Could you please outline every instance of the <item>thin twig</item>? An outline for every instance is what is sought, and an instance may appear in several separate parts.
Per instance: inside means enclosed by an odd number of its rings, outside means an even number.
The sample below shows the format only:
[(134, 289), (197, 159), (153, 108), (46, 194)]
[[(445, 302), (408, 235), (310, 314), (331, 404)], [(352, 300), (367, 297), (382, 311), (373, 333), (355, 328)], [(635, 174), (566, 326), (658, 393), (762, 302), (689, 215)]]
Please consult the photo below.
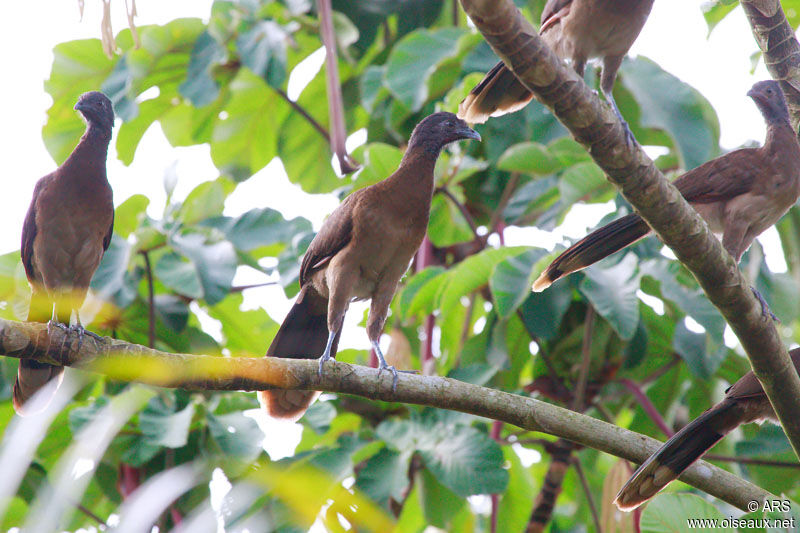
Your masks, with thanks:
[(342, 174), (350, 174), (361, 167), (348, 154), (346, 148), (346, 130), (340, 81), (339, 77), (335, 35), (333, 26), (331, 0), (317, 0), (317, 6), (320, 24), (320, 31), (326, 54), (326, 75), (330, 128), (330, 142), (331, 148), (337, 158)]
[(502, 222), (502, 215), (509, 202), (518, 183), (520, 176), (518, 172), (514, 172), (506, 183), (497, 206), (493, 214), (489, 224), (489, 233), (496, 231), (500, 222)]
[(667, 373), (675, 366), (679, 363), (680, 359), (680, 355), (673, 353), (673, 357), (667, 364), (659, 366), (656, 370), (646, 377), (640, 381), (640, 385), (643, 386), (655, 381)]
[(81, 503), (75, 503), (75, 508), (82, 513), (96, 522), (105, 529), (108, 529), (109, 527), (106, 521), (105, 521), (90, 510)]
[(483, 237), (478, 232), (478, 228), (472, 216), (467, 209), (465, 205), (460, 202), (447, 187), (438, 187), (435, 192), (443, 193), (458, 209), (464, 217), (476, 239), (477, 240), (483, 242)]
[(634, 397), (649, 417), (656, 425), (667, 437), (671, 437), (674, 433), (671, 428), (667, 425), (663, 418), (655, 406), (637, 384), (626, 378), (621, 378), (619, 381)]
[(233, 293), (238, 292), (242, 292), (249, 289), (258, 288), (277, 285), (279, 283), (276, 281), (271, 281), (267, 282), (246, 285), (236, 286), (232, 286), (229, 291)]
[(148, 251), (142, 251), (140, 252), (144, 259), (148, 288), (148, 347), (155, 348), (156, 334), (154, 292), (154, 285), (152, 267)]
[(585, 494), (592, 515), (596, 530), (598, 533), (602, 533), (603, 531), (594, 500), (590, 487), (581, 463), (579, 457), (573, 455), (572, 459), (572, 463), (578, 475), (580, 482)]
[(706, 460), (711, 461), (729, 462), (762, 466), (800, 469), (800, 463), (794, 462), (778, 461), (744, 457), (737, 457), (711, 454), (707, 454), (702, 457)]
[(584, 401), (591, 362), (591, 344), (593, 332), (595, 313), (592, 305), (587, 303), (584, 326), (584, 335), (581, 353), (582, 356), (578, 379), (571, 404), (571, 410), (583, 412), (584, 408)]
[(297, 112), (330, 144), (331, 140), (327, 130), (318, 122), (300, 105), (296, 102), (290, 99), (287, 93), (280, 89), (273, 87), (273, 90), (278, 94)]

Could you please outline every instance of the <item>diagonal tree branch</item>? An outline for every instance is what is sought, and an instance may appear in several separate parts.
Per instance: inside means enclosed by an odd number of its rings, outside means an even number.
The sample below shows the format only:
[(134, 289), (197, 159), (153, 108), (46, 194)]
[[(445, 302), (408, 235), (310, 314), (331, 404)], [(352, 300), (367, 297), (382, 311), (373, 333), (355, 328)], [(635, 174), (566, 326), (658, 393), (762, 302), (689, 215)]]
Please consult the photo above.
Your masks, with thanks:
[(797, 131), (800, 124), (800, 46), (778, 0), (740, 0), (751, 26), (755, 39), (764, 55), (765, 63), (772, 77), (779, 82), (785, 95), (790, 112), (790, 117), (794, 130)]
[[(697, 213), (664, 177), (640, 147), (626, 145), (622, 126), (613, 113), (573, 71), (557, 58), (510, 0), (462, 0), (463, 7), (492, 48), (512, 70), (522, 83), (546, 105), (588, 151), (594, 160), (664, 243), (672, 249), (678, 258), (693, 274), (713, 304), (718, 307), (740, 340), (779, 418), (796, 454), (800, 457), (800, 378), (792, 365), (785, 347), (773, 323), (762, 316), (761, 306), (752, 293), (748, 283), (733, 260)], [(761, 5), (777, 0), (753, 0)]]
[[(441, 377), (400, 374), (396, 391), (392, 393), (392, 376), (388, 373), (379, 374), (375, 369), (343, 363), (327, 364), (323, 376), (319, 377), (317, 360), (311, 359), (224, 357), (167, 353), (109, 338), (99, 341), (87, 336), (80, 343), (77, 333), (54, 329), (52, 336), (48, 335), (47, 324), (17, 322), (0, 319), (0, 355), (92, 370), (121, 380), (145, 383), (158, 386), (199, 390), (261, 390), (270, 388), (309, 389), (357, 395), (370, 399), (422, 405), (459, 411), (509, 423), (527, 430), (547, 433), (633, 461), (641, 462), (662, 445), (659, 441), (566, 409), (534, 399)], [(702, 460), (689, 468), (680, 479), (741, 509), (746, 509), (748, 502), (777, 498), (764, 490)]]

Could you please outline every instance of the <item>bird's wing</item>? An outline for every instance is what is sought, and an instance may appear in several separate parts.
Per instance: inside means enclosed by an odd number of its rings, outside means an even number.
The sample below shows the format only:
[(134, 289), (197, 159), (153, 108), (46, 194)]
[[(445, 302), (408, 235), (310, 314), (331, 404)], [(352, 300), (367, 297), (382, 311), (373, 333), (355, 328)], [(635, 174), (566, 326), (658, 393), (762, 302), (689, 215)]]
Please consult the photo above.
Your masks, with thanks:
[(573, 0), (548, 0), (548, 1), (543, 10), (541, 17), (540, 35), (568, 13)]
[(356, 195), (355, 193), (347, 197), (333, 212), (326, 220), (321, 229), (311, 242), (302, 260), (300, 272), (300, 283), (302, 287), (310, 278), (311, 274), (329, 262), (332, 257), (341, 250), (350, 242), (352, 235), (352, 210)]
[(37, 229), (35, 219), (36, 203), (46, 178), (43, 178), (36, 183), (31, 202), (23, 223), (21, 246), (21, 257), (28, 280), (35, 281), (35, 276), (33, 263), (34, 257), (34, 240), (37, 233)]
[(759, 164), (756, 148), (738, 150), (708, 162), (686, 173), (675, 181), (675, 185), (687, 201), (694, 203), (704, 204), (727, 200), (748, 192), (752, 190), (760, 172), (763, 168), (763, 164)]
[(106, 251), (109, 247), (113, 232), (114, 223), (115, 215), (112, 208), (112, 213), (111, 222), (105, 235), (103, 239), (103, 250)]

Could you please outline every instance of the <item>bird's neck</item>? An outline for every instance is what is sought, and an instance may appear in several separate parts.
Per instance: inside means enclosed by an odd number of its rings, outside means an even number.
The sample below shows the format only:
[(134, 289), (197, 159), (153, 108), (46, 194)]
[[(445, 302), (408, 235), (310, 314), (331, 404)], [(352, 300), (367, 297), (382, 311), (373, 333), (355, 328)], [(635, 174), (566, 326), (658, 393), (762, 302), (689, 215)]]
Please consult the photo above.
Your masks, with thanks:
[(793, 146), (798, 146), (797, 135), (788, 120), (777, 120), (779, 121), (770, 122), (767, 127), (767, 131), (764, 148), (768, 150), (774, 149), (783, 150), (787, 143)]
[[(100, 172), (104, 178), (105, 176), (106, 163), (108, 148), (111, 138), (111, 132), (108, 130), (95, 125), (90, 124), (76, 147), (68, 158), (61, 167), (78, 167), (87, 170)], [(97, 175), (96, 172), (91, 172), (87, 173), (81, 172), (74, 175), (82, 176), (88, 174), (93, 176)]]
[(433, 194), (434, 176), (434, 171), (438, 155), (438, 150), (435, 155), (421, 146), (409, 146), (396, 172), (386, 180), (388, 186), (396, 190), (398, 195), (409, 201), (417, 200), (423, 202), (430, 202)]

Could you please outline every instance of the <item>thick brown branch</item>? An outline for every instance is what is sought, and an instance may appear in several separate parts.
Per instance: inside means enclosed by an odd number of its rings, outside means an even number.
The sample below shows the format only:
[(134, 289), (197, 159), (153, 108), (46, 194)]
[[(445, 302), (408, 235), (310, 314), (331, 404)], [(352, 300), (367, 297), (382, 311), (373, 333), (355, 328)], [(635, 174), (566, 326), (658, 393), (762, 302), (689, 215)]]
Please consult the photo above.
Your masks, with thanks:
[[(46, 324), (17, 322), (0, 319), (0, 354), (18, 358), (30, 358), (47, 363), (84, 368), (122, 380), (140, 382), (158, 386), (199, 390), (260, 390), (275, 387), (291, 389), (311, 389), (355, 395), (371, 399), (429, 406), (459, 411), (509, 423), (524, 429), (553, 435), (636, 462), (642, 462), (662, 444), (658, 441), (596, 419), (534, 399), (441, 377), (401, 374), (396, 390), (392, 393), (392, 376), (388, 373), (379, 374), (375, 369), (343, 363), (327, 364), (323, 376), (319, 377), (317, 361), (312, 359), (253, 358), (243, 357), (234, 358), (167, 353), (109, 338), (98, 341), (86, 335), (78, 352), (79, 341), (76, 333), (54, 329), (52, 338), (48, 334)], [(680, 476), (682, 480), (739, 508), (745, 509), (749, 501), (776, 497), (756, 486), (701, 460)]]
[[(463, 7), (487, 41), (525, 86), (533, 92), (586, 148), (591, 156), (664, 243), (672, 249), (680, 261), (691, 271), (714, 305), (718, 307), (740, 340), (779, 417), (796, 453), (800, 458), (800, 381), (774, 324), (762, 316), (761, 306), (752, 293), (748, 283), (733, 260), (696, 212), (664, 177), (639, 146), (627, 147), (622, 126), (609, 106), (603, 103), (573, 70), (559, 60), (540, 38), (532, 26), (509, 0), (462, 0)], [(757, 4), (771, 4), (777, 0), (757, 0)]]
[(800, 46), (778, 0), (740, 0), (749, 21), (755, 38), (763, 54), (765, 63), (772, 77), (781, 83), (781, 87), (785, 95), (790, 112), (790, 116), (793, 128), (797, 131), (800, 120)]

